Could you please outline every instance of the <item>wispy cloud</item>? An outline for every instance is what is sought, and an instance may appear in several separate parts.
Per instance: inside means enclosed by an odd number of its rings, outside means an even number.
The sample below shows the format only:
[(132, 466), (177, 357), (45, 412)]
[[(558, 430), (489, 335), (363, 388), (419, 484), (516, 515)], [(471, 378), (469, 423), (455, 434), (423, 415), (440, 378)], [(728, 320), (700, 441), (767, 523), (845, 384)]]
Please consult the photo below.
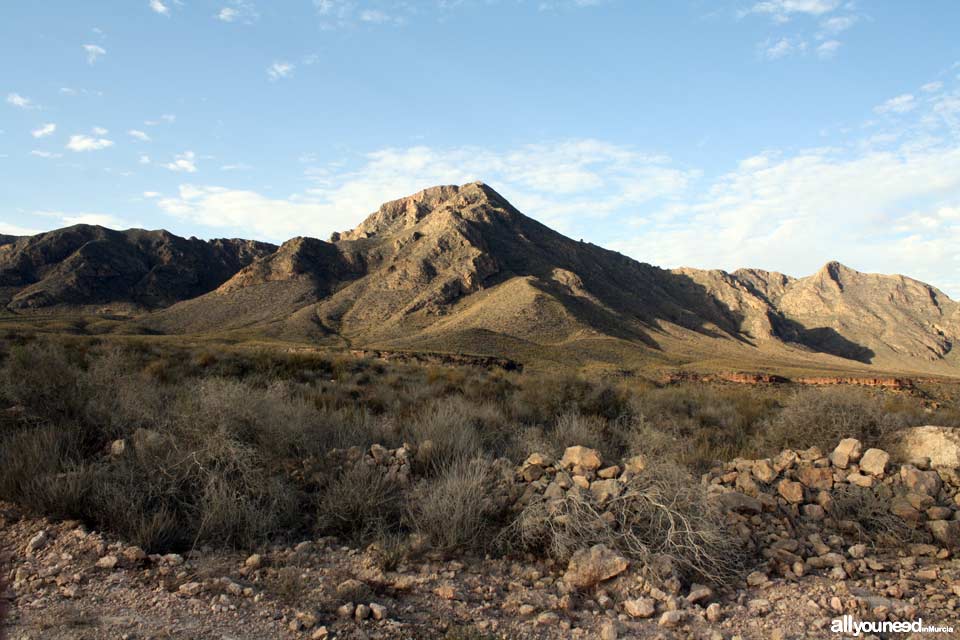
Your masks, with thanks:
[(192, 151), (186, 151), (177, 155), (176, 155), (174, 160), (163, 166), (172, 171), (178, 172), (195, 173), (197, 170), (196, 159), (196, 154)]
[(777, 26), (792, 24), (791, 35), (776, 34), (757, 46), (763, 57), (769, 60), (775, 60), (794, 55), (803, 55), (813, 51), (820, 60), (829, 60), (836, 56), (842, 45), (839, 35), (851, 28), (861, 20), (861, 16), (854, 12), (855, 7), (852, 2), (844, 4), (839, 0), (767, 0), (754, 3), (749, 9), (738, 12), (741, 18), (751, 15), (765, 15), (770, 17)]
[(276, 61), (267, 68), (267, 75), (271, 81), (292, 77), (296, 65), (283, 61)]
[(128, 131), (128, 135), (140, 141), (146, 142), (150, 142), (152, 139), (147, 133), (140, 130), (132, 129)]
[(91, 65), (95, 64), (100, 57), (106, 55), (107, 51), (101, 46), (93, 44), (84, 44), (82, 46), (87, 55), (87, 62)]
[(41, 150), (34, 150), (30, 152), (30, 155), (46, 159), (54, 159), (61, 158), (63, 154)]
[(59, 219), (64, 225), (78, 225), (80, 224), (101, 226), (114, 229), (119, 229), (130, 228), (130, 224), (115, 216), (109, 214), (97, 213), (69, 213), (58, 211), (43, 211), (33, 214), (40, 216), (54, 217)]
[(15, 107), (23, 109), (33, 109), (38, 108), (32, 100), (17, 93), (13, 92), (8, 94), (6, 98), (7, 103)]
[(836, 10), (841, 4), (840, 0), (767, 0), (754, 4), (747, 12), (770, 15), (773, 19), (779, 22), (785, 22), (791, 19), (794, 15), (803, 14), (815, 16), (820, 16)]
[(821, 29), (824, 34), (835, 35), (852, 28), (858, 20), (858, 17), (853, 15), (846, 15), (844, 16), (836, 16), (825, 19), (821, 23)]
[(381, 10), (375, 9), (367, 9), (360, 12), (359, 19), (363, 22), (378, 24), (391, 23), (403, 23), (403, 18), (392, 16)]
[(938, 91), (942, 89), (944, 85), (942, 81), (934, 81), (922, 85), (921, 90), (927, 93), (930, 93)]
[(841, 42), (837, 40), (828, 40), (819, 44), (816, 49), (817, 55), (823, 59), (829, 59), (836, 55), (841, 46)]
[(890, 99), (874, 108), (874, 111), (879, 114), (903, 114), (913, 110), (916, 106), (916, 100), (913, 94), (903, 94)]
[[(885, 104), (900, 118), (884, 120), (880, 127), (885, 144), (856, 139), (845, 145), (766, 154), (745, 160), (733, 171), (691, 191), (660, 210), (652, 210), (634, 219), (635, 235), (617, 240), (612, 247), (658, 265), (727, 268), (755, 266), (803, 276), (830, 259), (840, 259), (864, 270), (905, 273), (944, 288), (956, 297), (960, 294), (960, 199), (960, 96), (941, 95), (923, 103), (906, 93)], [(957, 120), (945, 117), (955, 110)]]
[(156, 120), (148, 120), (144, 122), (145, 125), (150, 127), (157, 126), (164, 123), (169, 124), (173, 124), (176, 120), (176, 115), (172, 114), (163, 114)]
[(246, 24), (251, 24), (259, 19), (259, 14), (253, 2), (246, 0), (233, 0), (226, 5), (222, 7), (215, 16), (218, 21), (229, 23), (234, 23), (238, 22)]
[(445, 148), (416, 147), (384, 149), (364, 155), (359, 166), (349, 170), (339, 166), (309, 167), (307, 174), (316, 186), (285, 199), (272, 198), (251, 190), (236, 190), (214, 185), (183, 185), (178, 197), (163, 199), (159, 204), (166, 212), (182, 216), (211, 227), (224, 228), (276, 240), (307, 233), (325, 238), (330, 232), (352, 227), (384, 201), (437, 184), (459, 184), (481, 179), (491, 182), (520, 207), (562, 230), (585, 216), (602, 218), (628, 206), (660, 201), (685, 188), (697, 173), (668, 166), (668, 158), (593, 140), (574, 140), (556, 143), (524, 146), (498, 151), (473, 147)]
[(46, 123), (31, 132), (31, 135), (35, 138), (40, 138), (45, 137), (51, 135), (56, 131), (57, 125), (54, 123)]
[(763, 57), (769, 60), (777, 60), (795, 54), (801, 54), (806, 52), (807, 48), (807, 43), (801, 39), (788, 37), (775, 38), (766, 41), (760, 45), (760, 52)]
[(164, 4), (161, 0), (150, 0), (148, 4), (149, 8), (156, 13), (161, 15), (168, 16), (170, 15), (170, 10), (168, 6)]

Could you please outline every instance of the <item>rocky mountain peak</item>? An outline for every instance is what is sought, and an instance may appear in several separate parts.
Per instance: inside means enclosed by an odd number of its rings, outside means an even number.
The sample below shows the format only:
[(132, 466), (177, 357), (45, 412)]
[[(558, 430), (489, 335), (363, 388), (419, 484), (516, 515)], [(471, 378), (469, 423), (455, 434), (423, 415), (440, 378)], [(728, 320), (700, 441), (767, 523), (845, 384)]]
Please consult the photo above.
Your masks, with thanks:
[(406, 197), (384, 203), (377, 211), (369, 215), (362, 223), (352, 230), (333, 234), (331, 241), (335, 242), (340, 241), (358, 240), (395, 234), (414, 227), (433, 213), (443, 211), (461, 216), (473, 209), (515, 211), (511, 205), (493, 189), (484, 183), (479, 181), (460, 186), (454, 185), (443, 185), (428, 188)]

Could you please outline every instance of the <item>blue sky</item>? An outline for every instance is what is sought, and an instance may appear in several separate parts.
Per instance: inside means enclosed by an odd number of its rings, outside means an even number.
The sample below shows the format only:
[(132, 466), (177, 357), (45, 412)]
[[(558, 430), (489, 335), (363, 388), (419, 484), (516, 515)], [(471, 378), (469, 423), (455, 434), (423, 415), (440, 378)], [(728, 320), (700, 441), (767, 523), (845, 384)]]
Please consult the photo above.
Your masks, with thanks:
[(0, 233), (30, 233), (80, 222), (165, 229), (201, 237), (241, 236), (275, 241), (351, 228), (382, 202), (436, 184), (485, 180), (531, 216), (562, 231), (664, 267), (765, 268), (804, 276), (833, 258), (865, 271), (907, 273), (960, 297), (960, 6), (956, 1), (776, 0), (643, 2), (616, 0), (117, 0), (109, 1), (8, 3), (0, 12), (0, 194)]

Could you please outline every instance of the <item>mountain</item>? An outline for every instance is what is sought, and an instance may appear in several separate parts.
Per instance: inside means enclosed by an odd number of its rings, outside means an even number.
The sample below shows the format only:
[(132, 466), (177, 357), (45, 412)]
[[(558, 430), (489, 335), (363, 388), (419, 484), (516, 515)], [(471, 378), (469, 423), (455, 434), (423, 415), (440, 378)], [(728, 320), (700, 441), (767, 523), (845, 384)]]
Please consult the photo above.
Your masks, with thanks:
[[(297, 237), (278, 247), (243, 242), (183, 240), (162, 232), (114, 232), (76, 227), (51, 234), (101, 234), (85, 243), (43, 240), (44, 233), (0, 248), (0, 281), (17, 290), (7, 308), (16, 311), (41, 304), (131, 302), (156, 310), (138, 317), (133, 324), (158, 332), (258, 336), (304, 344), (385, 351), (455, 353), (505, 357), (545, 367), (573, 366), (612, 371), (689, 368), (709, 370), (907, 372), (960, 376), (960, 359), (953, 347), (960, 339), (960, 306), (933, 287), (905, 277), (864, 274), (832, 262), (812, 276), (800, 278), (754, 269), (736, 270), (662, 269), (560, 234), (519, 212), (488, 185), (438, 186), (385, 204), (354, 229), (333, 234), (329, 241)], [(34, 264), (43, 255), (45, 268), (20, 268), (25, 287), (7, 276), (12, 264)], [(71, 244), (70, 255), (39, 247)]]
[(17, 238), (0, 245), (0, 302), (10, 311), (46, 308), (81, 307), (118, 304), (145, 309), (164, 307), (181, 300), (195, 297), (216, 288), (242, 268), (276, 250), (274, 245), (244, 240), (211, 240), (185, 239), (166, 232), (137, 230), (117, 231), (90, 225), (77, 225), (37, 235)]

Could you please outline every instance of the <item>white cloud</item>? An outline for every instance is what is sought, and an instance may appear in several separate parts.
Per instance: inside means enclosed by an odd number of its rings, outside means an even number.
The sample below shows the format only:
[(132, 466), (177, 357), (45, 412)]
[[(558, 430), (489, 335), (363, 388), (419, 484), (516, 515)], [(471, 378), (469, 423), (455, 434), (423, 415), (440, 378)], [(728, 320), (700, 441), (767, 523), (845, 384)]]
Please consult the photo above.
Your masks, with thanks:
[(82, 46), (87, 55), (87, 60), (88, 64), (93, 65), (98, 59), (107, 54), (106, 50), (98, 45), (92, 44), (84, 44)]
[(164, 4), (161, 0), (150, 0), (148, 4), (149, 4), (149, 8), (160, 15), (169, 16), (170, 12), (169, 7)]
[(836, 40), (828, 40), (819, 44), (816, 50), (819, 57), (823, 59), (831, 58), (834, 56), (841, 46), (841, 42)]
[(29, 228), (11, 224), (0, 221), (0, 233), (8, 235), (19, 236), (27, 236), (41, 233), (41, 230), (37, 229)]
[(846, 16), (836, 16), (825, 19), (821, 24), (821, 29), (828, 34), (837, 34), (847, 30), (854, 26), (858, 20), (857, 16), (848, 15)]
[(385, 23), (393, 21), (392, 17), (383, 11), (371, 9), (368, 9), (361, 12), (360, 16), (360, 20), (364, 22), (375, 23)]
[(162, 194), (158, 192), (154, 191), (146, 191), (144, 192), (143, 193), (143, 197), (146, 198), (151, 199), (160, 197)]
[(944, 87), (943, 82), (939, 81), (935, 81), (922, 85), (921, 90), (925, 92), (930, 93), (938, 91)]
[(794, 14), (803, 14), (815, 16), (820, 16), (836, 10), (840, 5), (840, 0), (766, 0), (753, 5), (749, 13), (767, 14), (777, 21), (782, 22), (788, 21)]
[(58, 153), (40, 150), (34, 150), (30, 152), (30, 155), (37, 157), (48, 159), (54, 159), (61, 158), (62, 154)]
[(916, 102), (915, 97), (911, 94), (903, 94), (888, 100), (882, 104), (874, 108), (874, 111), (879, 114), (891, 114), (889, 113), (903, 114), (913, 110), (916, 106)]
[(72, 135), (67, 145), (68, 149), (76, 152), (80, 152), (101, 150), (113, 146), (113, 141), (103, 138), (98, 138), (85, 135)]
[(176, 115), (172, 114), (163, 114), (156, 120), (150, 120), (144, 121), (144, 124), (151, 127), (160, 125), (162, 123), (173, 124), (176, 120)]
[(664, 200), (685, 188), (696, 173), (667, 166), (668, 159), (593, 140), (572, 141), (524, 146), (498, 152), (474, 147), (443, 149), (419, 147), (385, 149), (364, 155), (359, 166), (349, 171), (339, 167), (313, 167), (307, 172), (317, 186), (286, 198), (273, 198), (251, 190), (235, 190), (213, 185), (183, 185), (178, 197), (163, 199), (159, 204), (168, 213), (183, 216), (204, 225), (273, 240), (284, 240), (303, 233), (325, 238), (330, 232), (352, 227), (383, 202), (437, 184), (460, 184), (480, 179), (489, 181), (517, 206), (557, 228), (569, 228), (579, 220), (610, 215), (625, 207)]
[(221, 166), (220, 169), (223, 171), (244, 171), (252, 169), (252, 166), (245, 163), (235, 163)]
[(276, 61), (267, 68), (267, 75), (272, 82), (282, 78), (287, 78), (292, 77), (295, 67), (292, 63), (281, 61)]
[(760, 49), (762, 56), (770, 60), (776, 60), (793, 54), (804, 53), (807, 48), (806, 42), (798, 38), (783, 37), (769, 40), (761, 44)]
[(57, 127), (55, 123), (46, 123), (31, 132), (31, 135), (35, 138), (40, 138), (51, 135), (55, 132)]
[(37, 108), (31, 99), (25, 97), (17, 93), (14, 92), (7, 95), (6, 102), (11, 105), (23, 109), (32, 109)]
[(166, 168), (172, 171), (179, 172), (194, 173), (197, 171), (196, 160), (196, 154), (192, 151), (185, 151), (184, 153), (176, 155), (174, 161), (165, 165)]
[(238, 22), (242, 22), (249, 25), (259, 19), (259, 15), (253, 3), (247, 0), (233, 0), (226, 6), (222, 7), (215, 17), (220, 21), (229, 23)]
[(108, 134), (109, 132), (108, 130), (102, 127), (97, 126), (92, 128), (92, 132), (96, 135), (99, 136), (104, 136)]
[(118, 218), (109, 214), (91, 213), (79, 213), (71, 214), (60, 212), (38, 212), (37, 215), (46, 215), (59, 217), (64, 225), (95, 225), (115, 229), (120, 229), (129, 228), (130, 225)]
[(139, 164), (145, 165), (151, 163), (151, 159), (148, 155), (144, 154), (141, 154), (138, 160)]
[(960, 171), (960, 96), (945, 95), (927, 102), (905, 99), (892, 103), (905, 115), (871, 127), (865, 139), (830, 148), (814, 148), (791, 153), (768, 153), (743, 160), (735, 171), (692, 189), (663, 207), (634, 216), (635, 227), (643, 231), (614, 241), (613, 247), (639, 259), (668, 267), (683, 266), (732, 269), (746, 266), (777, 270), (796, 275), (808, 275), (829, 259), (837, 259), (861, 270), (903, 273), (938, 286), (960, 299)]
[(146, 133), (140, 130), (132, 129), (128, 131), (128, 135), (138, 140), (146, 142), (150, 142), (151, 140), (150, 136)]

